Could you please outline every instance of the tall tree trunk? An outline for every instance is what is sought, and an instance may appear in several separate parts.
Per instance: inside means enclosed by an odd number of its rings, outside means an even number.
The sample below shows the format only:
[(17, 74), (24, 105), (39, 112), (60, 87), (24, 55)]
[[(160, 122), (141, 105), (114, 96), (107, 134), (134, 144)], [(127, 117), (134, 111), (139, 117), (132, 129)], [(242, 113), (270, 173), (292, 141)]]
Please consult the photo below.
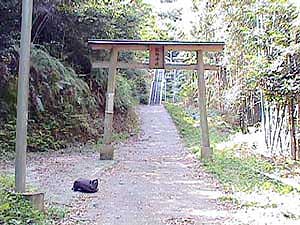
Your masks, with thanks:
[(247, 121), (246, 123), (246, 97), (243, 97), (242, 101), (241, 99), (242, 105), (241, 104), (239, 112), (240, 120), (240, 127), (243, 134), (245, 134), (249, 133)]
[(289, 123), (289, 127), (291, 143), (291, 153), (292, 159), (296, 160), (297, 158), (297, 148), (296, 144), (295, 129), (294, 113), (294, 103), (292, 95), (290, 98), (289, 96), (288, 105)]
[[(271, 152), (274, 148), (275, 140), (277, 132), (278, 127), (280, 122), (280, 118), (279, 114), (280, 112), (280, 108), (281, 108), (279, 103), (277, 103), (276, 106), (276, 119), (274, 131), (271, 139)], [(280, 133), (280, 129), (279, 127), (279, 131)]]
[[(286, 108), (287, 104), (286, 103), (283, 105), (283, 109), (281, 111), (280, 125), (278, 131), (276, 143), (276, 148), (282, 149), (283, 148), (282, 143), (281, 136), (282, 132), (284, 121), (284, 119), (286, 115)], [(279, 147), (278, 145), (279, 143)]]
[(299, 135), (300, 129), (300, 97), (299, 95), (297, 100), (298, 102), (298, 122), (297, 126), (298, 130), (297, 128), (298, 145), (297, 148), (298, 146), (297, 154), (298, 152), (297, 156), (297, 159), (300, 160), (300, 139), (299, 137), (300, 133)]
[(263, 92), (264, 91), (260, 90), (260, 94), (261, 110), (261, 124), (264, 135), (265, 143), (268, 148), (267, 134), (266, 121), (266, 105), (264, 99)]

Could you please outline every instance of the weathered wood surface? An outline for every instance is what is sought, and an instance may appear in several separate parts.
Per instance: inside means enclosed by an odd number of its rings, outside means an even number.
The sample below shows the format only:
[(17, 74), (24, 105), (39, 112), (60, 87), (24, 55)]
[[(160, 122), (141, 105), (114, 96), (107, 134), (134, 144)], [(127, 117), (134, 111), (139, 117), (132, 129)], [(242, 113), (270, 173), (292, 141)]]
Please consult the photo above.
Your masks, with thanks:
[(197, 51), (202, 50), (200, 51), (217, 52), (224, 50), (225, 42), (200, 42), (178, 41), (152, 41), (130, 40), (89, 40), (88, 43), (90, 47), (94, 50), (107, 49), (116, 48), (123, 51), (130, 50), (149, 50), (150, 46), (157, 45), (163, 45), (166, 51)]
[(112, 138), (113, 120), (113, 112), (115, 90), (116, 76), (117, 69), (118, 51), (118, 50), (114, 48), (111, 50), (111, 54), (109, 68), (109, 72), (107, 84), (106, 101), (105, 115), (104, 126), (104, 145), (100, 153), (100, 159), (109, 160), (113, 159), (113, 149), (111, 145)]
[[(147, 63), (135, 62), (117, 62), (117, 68), (122, 69), (149, 69), (150, 67), (151, 66)], [(175, 70), (173, 69), (180, 70), (197, 70), (198, 66), (197, 64), (171, 64), (167, 63), (164, 67), (167, 70)], [(97, 61), (92, 63), (92, 67), (95, 68), (109, 68), (110, 64), (110, 62), (108, 61)], [(214, 65), (204, 64), (204, 70), (218, 71), (220, 68), (220, 66), (216, 65)]]
[(206, 102), (206, 89), (205, 84), (204, 69), (203, 52), (198, 50), (197, 55), (197, 60), (198, 66), (197, 70), (198, 76), (198, 100), (200, 117), (201, 135), (201, 158), (206, 159), (211, 157), (212, 155), (212, 149), (210, 148), (209, 133), (207, 117)]
[[(168, 70), (178, 69), (179, 70), (197, 70), (198, 76), (198, 93), (199, 107), (201, 119), (201, 130), (202, 138), (201, 142), (202, 158), (209, 158), (212, 156), (212, 152), (209, 141), (209, 133), (207, 120), (205, 83), (204, 72), (206, 70), (219, 70), (220, 66), (209, 65), (205, 65), (203, 61), (203, 52), (218, 52), (224, 50), (225, 42), (195, 42), (173, 41), (151, 41), (129, 40), (89, 40), (88, 43), (92, 50), (98, 50), (102, 49), (111, 50), (111, 56), (110, 61), (97, 61), (92, 64), (93, 68), (109, 68), (109, 75), (107, 92), (104, 131), (104, 146), (102, 149), (100, 156), (101, 159), (113, 159), (113, 150), (111, 143), (113, 116), (113, 107), (115, 87), (115, 77), (117, 68), (124, 69), (143, 69), (160, 68)], [(165, 57), (167, 55), (168, 51), (197, 51), (197, 64), (167, 64), (164, 57), (161, 57), (163, 51)], [(139, 50), (144, 51), (151, 51), (152, 48), (152, 54), (150, 54), (150, 63), (130, 62), (118, 62), (118, 52), (125, 51)], [(155, 54), (156, 49), (159, 49), (159, 54)]]

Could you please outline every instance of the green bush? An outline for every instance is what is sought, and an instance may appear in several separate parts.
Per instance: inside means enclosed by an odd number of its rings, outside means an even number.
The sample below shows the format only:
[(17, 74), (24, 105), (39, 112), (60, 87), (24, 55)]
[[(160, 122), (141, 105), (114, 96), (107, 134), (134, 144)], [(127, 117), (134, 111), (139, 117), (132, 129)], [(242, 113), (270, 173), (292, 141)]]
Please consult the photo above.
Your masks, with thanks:
[(149, 90), (150, 88), (148, 87), (146, 78), (144, 74), (142, 73), (140, 74), (138, 74), (138, 75), (133, 81), (134, 96), (137, 98), (139, 103), (142, 104), (148, 104), (149, 94)]
[(137, 104), (138, 99), (134, 97), (133, 91), (134, 87), (133, 81), (128, 80), (125, 76), (117, 76), (116, 94), (115, 103), (115, 107), (118, 111), (125, 112), (132, 107)]
[[(257, 189), (272, 190), (283, 194), (291, 192), (294, 189), (290, 186), (282, 184), (267, 177), (263, 174), (272, 171), (274, 168), (272, 164), (262, 159), (250, 156), (244, 158), (236, 157), (234, 149), (225, 149), (222, 151), (214, 151), (212, 160), (208, 160), (204, 161), (204, 165), (207, 170), (216, 176), (219, 181), (227, 188), (232, 190), (247, 191), (253, 191)], [(166, 107), (174, 121), (187, 146), (188, 147), (200, 157), (200, 129), (194, 126), (196, 122), (181, 106), (173, 104), (167, 104)], [(217, 115), (213, 115), (214, 119), (209, 123), (211, 144), (214, 148), (215, 144), (226, 141), (230, 135), (236, 131), (233, 129), (229, 129), (225, 122), (220, 121)]]
[(49, 55), (45, 50), (38, 48), (33, 48), (31, 55), (31, 80), (30, 84), (31, 98), (31, 105), (34, 112), (48, 111), (54, 113), (58, 110), (71, 111), (79, 110), (84, 111), (95, 108), (96, 104), (96, 100), (92, 94), (89, 87), (86, 82), (81, 79), (71, 68), (64, 65), (57, 59)]
[(51, 206), (47, 208), (46, 212), (41, 212), (35, 209), (31, 206), (30, 202), (24, 199), (21, 195), (13, 194), (14, 185), (14, 181), (13, 177), (5, 176), (0, 176), (0, 224), (7, 225), (14, 225), (18, 224), (23, 225), (30, 225), (28, 224), (37, 225), (52, 225), (56, 224), (66, 216), (67, 211), (62, 208), (53, 207)]
[(43, 225), (52, 222), (47, 219), (46, 215), (38, 211), (31, 207), (30, 203), (22, 198), (21, 196), (11, 193), (13, 186), (13, 179), (10, 177), (0, 176), (0, 224), (10, 225), (21, 224), (35, 224), (39, 225), (39, 224)]

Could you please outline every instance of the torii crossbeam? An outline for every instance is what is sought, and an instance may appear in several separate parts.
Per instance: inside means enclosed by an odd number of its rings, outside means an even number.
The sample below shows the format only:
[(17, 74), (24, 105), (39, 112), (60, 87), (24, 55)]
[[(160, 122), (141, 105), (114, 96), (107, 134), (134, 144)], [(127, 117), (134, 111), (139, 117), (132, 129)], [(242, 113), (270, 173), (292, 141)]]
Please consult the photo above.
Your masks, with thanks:
[[(198, 76), (198, 98), (201, 128), (201, 157), (205, 159), (212, 157), (212, 149), (210, 148), (209, 133), (207, 118), (206, 101), (206, 91), (204, 73), (205, 70), (219, 70), (218, 66), (204, 64), (203, 55), (206, 52), (219, 52), (223, 51), (225, 44), (224, 42), (199, 42), (177, 41), (152, 41), (130, 40), (89, 40), (88, 43), (92, 50), (101, 50), (105, 49), (110, 51), (110, 61), (99, 61), (93, 62), (93, 68), (109, 68), (109, 73), (107, 86), (105, 115), (104, 128), (104, 145), (100, 152), (100, 159), (107, 160), (113, 159), (114, 150), (111, 144), (112, 140), (112, 128), (114, 108), (115, 81), (117, 69), (164, 69), (169, 70), (173, 69), (182, 70), (197, 70)], [(197, 52), (197, 64), (168, 64), (165, 59), (167, 54), (170, 51), (192, 51)], [(149, 51), (149, 63), (131, 62), (122, 62), (118, 61), (118, 53), (124, 51)]]

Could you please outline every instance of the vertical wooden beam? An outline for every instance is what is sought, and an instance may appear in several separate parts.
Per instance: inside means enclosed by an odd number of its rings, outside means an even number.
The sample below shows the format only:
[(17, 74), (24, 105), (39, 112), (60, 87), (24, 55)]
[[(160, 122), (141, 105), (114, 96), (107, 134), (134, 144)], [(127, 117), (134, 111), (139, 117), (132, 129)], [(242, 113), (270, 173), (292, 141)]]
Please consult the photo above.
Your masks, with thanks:
[(201, 51), (197, 51), (197, 63), (198, 83), (198, 100), (200, 116), (201, 134), (201, 158), (204, 159), (208, 159), (212, 157), (212, 149), (210, 148), (209, 133), (207, 117), (206, 102), (206, 89), (205, 84), (204, 69), (203, 52)]
[(114, 150), (111, 144), (112, 140), (113, 123), (114, 103), (115, 87), (116, 79), (117, 65), (118, 55), (118, 51), (116, 48), (112, 48), (111, 52), (110, 61), (109, 71), (107, 84), (106, 101), (105, 115), (104, 126), (104, 145), (100, 153), (100, 159), (103, 160), (113, 160)]
[(15, 180), (16, 192), (21, 193), (25, 192), (26, 186), (26, 160), (27, 138), (28, 107), (29, 85), (30, 59), (31, 27), (32, 29), (32, 20), (33, 0), (22, 0), (22, 16), (21, 37), (21, 41), (19, 67), (18, 86), (17, 109), (17, 118), (16, 141), (16, 149), (15, 172)]

